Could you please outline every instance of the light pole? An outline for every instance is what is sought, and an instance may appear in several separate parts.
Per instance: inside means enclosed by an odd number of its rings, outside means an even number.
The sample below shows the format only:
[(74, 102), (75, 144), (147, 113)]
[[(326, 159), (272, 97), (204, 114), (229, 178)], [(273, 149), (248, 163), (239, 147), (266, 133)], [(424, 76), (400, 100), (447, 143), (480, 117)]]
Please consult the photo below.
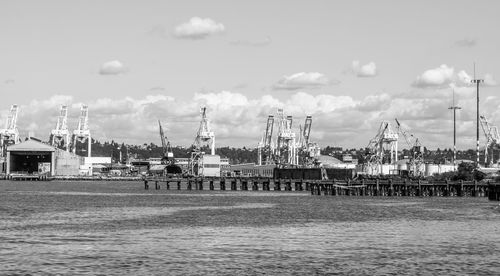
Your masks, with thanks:
[(447, 109), (452, 109), (453, 111), (453, 160), (454, 168), (456, 165), (456, 111), (457, 109), (461, 109), (461, 107), (455, 105), (454, 96), (454, 89), (453, 92), (453, 105)]
[(480, 83), (482, 83), (485, 81), (482, 79), (476, 79), (475, 76), (475, 63), (474, 66), (474, 79), (470, 82), (476, 84), (477, 98), (477, 115), (476, 134), (476, 154), (477, 152), (476, 161), (476, 166), (479, 167), (479, 123), (480, 125), (479, 117), (480, 119), (479, 110), (479, 87)]

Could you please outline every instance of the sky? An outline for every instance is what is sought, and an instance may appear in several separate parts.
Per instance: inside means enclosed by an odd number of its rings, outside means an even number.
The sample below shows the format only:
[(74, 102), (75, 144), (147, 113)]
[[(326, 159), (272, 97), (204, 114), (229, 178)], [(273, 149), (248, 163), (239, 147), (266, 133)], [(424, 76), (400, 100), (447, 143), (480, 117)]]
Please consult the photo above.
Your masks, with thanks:
[[(206, 106), (208, 119), (216, 136), (216, 146), (256, 147), (264, 132), (268, 115), (275, 115), (279, 107), (294, 118), (293, 126), (297, 133), (308, 114), (313, 118), (311, 140), (323, 147), (363, 148), (375, 136), (383, 120), (395, 125), (395, 118), (427, 148), (453, 148), (452, 98), (463, 109), (457, 110), (457, 148), (462, 149), (476, 148), (476, 91), (469, 81), (475, 77), (486, 81), (480, 86), (480, 112), (493, 125), (500, 125), (500, 99), (498, 95), (500, 76), (500, 37), (496, 28), (500, 26), (499, 1), (273, 1), (46, 1), (0, 0), (0, 128), (4, 127), (11, 104), (20, 105), (18, 128), (22, 138), (31, 134), (46, 141), (56, 124), (61, 104), (69, 105), (69, 130), (76, 129), (80, 105), (89, 104), (89, 120), (92, 137), (100, 141), (115, 141), (131, 144), (160, 143), (157, 120), (161, 120), (167, 136), (173, 145), (188, 146), (193, 143), (200, 121), (200, 106)], [(486, 141), (481, 131), (481, 144)]]

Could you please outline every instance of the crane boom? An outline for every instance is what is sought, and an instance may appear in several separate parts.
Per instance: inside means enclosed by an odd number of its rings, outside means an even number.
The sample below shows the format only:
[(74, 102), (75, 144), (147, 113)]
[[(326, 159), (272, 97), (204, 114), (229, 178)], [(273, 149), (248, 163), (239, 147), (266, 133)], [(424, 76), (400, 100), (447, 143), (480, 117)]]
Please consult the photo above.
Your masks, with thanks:
[(306, 147), (309, 143), (309, 139), (311, 130), (312, 122), (312, 116), (308, 115), (305, 120), (304, 127), (302, 131), (303, 143)]
[(69, 142), (69, 131), (67, 125), (68, 108), (67, 105), (61, 105), (60, 111), (55, 129), (54, 128), (51, 132), (51, 145), (54, 146), (59, 146), (61, 141), (64, 141), (64, 146), (66, 147), (66, 151), (70, 151)]
[(158, 120), (160, 136), (161, 141), (162, 145), (163, 153), (163, 157), (162, 159), (166, 161), (168, 163), (172, 161), (173, 161), (173, 153), (171, 149), (170, 143), (164, 133), (160, 120)]
[(423, 156), (424, 152), (423, 148), (418, 138), (413, 135), (410, 131), (401, 125), (397, 118), (394, 118), (397, 124), (397, 128), (398, 132), (402, 134), (408, 146), (410, 151), (410, 155), (409, 166), (414, 169), (413, 173), (415, 176), (419, 176), (422, 174), (421, 169), (421, 165), (423, 164), (424, 160)]
[(210, 142), (211, 155), (215, 155), (215, 135), (213, 131), (211, 131), (209, 121), (206, 116), (206, 107), (201, 107), (200, 109), (201, 119), (194, 146), (199, 150), (201, 148), (201, 144), (204, 142)]
[(11, 106), (9, 115), (5, 125), (5, 129), (0, 129), (0, 157), (6, 157), (6, 147), (12, 144), (16, 144), (20, 142), (19, 133), (17, 127), (17, 120), (19, 108), (18, 105), (15, 104)]
[(266, 131), (265, 133), (264, 146), (270, 146), (272, 141), (272, 136), (274, 124), (274, 117), (273, 115), (269, 115), (267, 122)]
[(488, 164), (488, 152), (489, 148), (491, 148), (491, 152), (493, 155), (493, 148), (496, 147), (498, 148), (500, 144), (500, 136), (498, 132), (498, 128), (495, 126), (491, 126), (485, 116), (480, 116), (480, 123), (486, 138), (485, 149), (485, 164), (490, 166), (494, 159), (492, 155), (490, 159)]

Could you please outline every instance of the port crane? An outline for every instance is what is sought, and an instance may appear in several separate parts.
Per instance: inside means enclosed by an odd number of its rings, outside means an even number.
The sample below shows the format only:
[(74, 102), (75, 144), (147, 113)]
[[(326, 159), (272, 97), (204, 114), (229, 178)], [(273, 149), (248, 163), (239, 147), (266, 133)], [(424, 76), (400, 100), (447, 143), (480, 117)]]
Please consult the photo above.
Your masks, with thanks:
[(292, 130), (292, 124), (293, 120), (291, 115), (286, 116), (281, 108), (278, 111), (278, 128), (277, 147), (275, 151), (275, 155), (277, 160), (277, 166), (290, 165), (297, 165), (298, 163), (297, 152), (296, 147), (295, 134)]
[(272, 162), (273, 156), (274, 146), (272, 142), (272, 137), (274, 125), (274, 117), (273, 115), (269, 115), (267, 120), (266, 129), (266, 130), (258, 146), (258, 161), (259, 165), (263, 165), (263, 163), (267, 164), (271, 164)]
[(209, 146), (211, 155), (215, 155), (215, 136), (214, 132), (210, 128), (210, 123), (206, 115), (206, 107), (201, 107), (200, 110), (201, 120), (193, 146), (193, 150), (191, 153), (191, 157), (189, 161), (189, 171), (191, 175), (198, 176), (199, 169), (202, 165), (202, 158), (205, 153), (201, 151), (204, 144)]
[(320, 154), (320, 149), (317, 143), (310, 142), (310, 135), (312, 123), (312, 116), (308, 115), (305, 120), (304, 127), (299, 126), (300, 133), (298, 146), (299, 148), (299, 163), (306, 166), (310, 166), (314, 165), (314, 161)]
[(423, 156), (424, 152), (423, 147), (420, 142), (418, 138), (402, 125), (400, 123), (396, 117), (395, 119), (396, 123), (398, 132), (403, 136), (406, 143), (409, 148), (410, 152), (410, 156), (408, 164), (408, 171), (412, 172), (413, 176), (422, 176), (423, 174), (422, 165), (424, 162)]
[[(485, 154), (484, 152), (485, 158), (485, 166), (489, 166), (493, 164), (495, 160), (494, 159), (494, 150), (496, 150), (500, 149), (500, 136), (498, 130), (499, 129), (495, 126), (490, 125), (488, 121), (485, 116), (480, 116), (480, 123), (486, 138), (485, 147)], [(491, 151), (491, 157), (488, 156)]]
[(4, 128), (0, 130), (0, 156), (2, 159), (6, 157), (6, 148), (10, 145), (19, 143), (20, 141), (19, 133), (17, 127), (17, 120), (19, 108), (18, 105), (15, 104), (11, 106), (9, 114)]
[(158, 120), (160, 137), (162, 145), (163, 152), (162, 163), (168, 164), (172, 164), (174, 161), (174, 156), (171, 147), (170, 142), (165, 135), (161, 124), (160, 120)]
[(79, 117), (77, 129), (74, 130), (72, 139), (73, 141), (73, 153), (76, 154), (76, 152), (77, 142), (84, 143), (86, 139), (88, 143), (88, 150), (87, 148), (88, 157), (91, 157), (91, 134), (89, 129), (88, 118), (88, 106), (83, 104), (81, 107), (80, 115)]
[(381, 166), (384, 162), (385, 151), (388, 150), (390, 151), (390, 164), (395, 164), (397, 161), (397, 148), (398, 134), (392, 127), (390, 123), (386, 121), (382, 121), (380, 125), (377, 133), (375, 137), (370, 140), (368, 145), (366, 149), (365, 157), (367, 166), (367, 173), (372, 174), (381, 174)]
[[(51, 137), (50, 142), (52, 146), (56, 147), (63, 147), (64, 146), (67, 152), (69, 152), (70, 148), (69, 144), (70, 142), (70, 135), (67, 124), (68, 110), (68, 106), (66, 105), (61, 105), (60, 111), (55, 129), (54, 128), (51, 132)], [(61, 144), (62, 141), (63, 145), (63, 146)]]

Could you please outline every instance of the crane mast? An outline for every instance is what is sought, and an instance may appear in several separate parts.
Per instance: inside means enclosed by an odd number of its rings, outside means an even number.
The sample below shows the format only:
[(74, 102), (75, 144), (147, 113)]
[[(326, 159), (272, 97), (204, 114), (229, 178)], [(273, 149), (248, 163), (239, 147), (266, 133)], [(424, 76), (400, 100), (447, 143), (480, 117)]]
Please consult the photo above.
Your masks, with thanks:
[(50, 141), (52, 146), (56, 147), (60, 146), (61, 142), (64, 142), (64, 146), (66, 147), (66, 151), (68, 151), (69, 153), (70, 148), (69, 144), (70, 140), (70, 135), (67, 124), (68, 109), (67, 105), (61, 105), (60, 111), (55, 129), (54, 128), (51, 132), (51, 141)]
[(87, 148), (88, 156), (89, 157), (91, 157), (91, 136), (88, 123), (88, 106), (86, 105), (82, 105), (81, 108), (77, 129), (76, 128), (73, 132), (73, 154), (74, 152), (76, 155), (76, 150), (77, 142), (83, 143), (86, 139), (88, 143), (88, 150)]
[(15, 104), (11, 106), (9, 114), (4, 129), (0, 129), (0, 157), (4, 158), (6, 155), (6, 148), (10, 145), (19, 143), (20, 141), (19, 133), (17, 127), (17, 120), (19, 108), (18, 105)]

